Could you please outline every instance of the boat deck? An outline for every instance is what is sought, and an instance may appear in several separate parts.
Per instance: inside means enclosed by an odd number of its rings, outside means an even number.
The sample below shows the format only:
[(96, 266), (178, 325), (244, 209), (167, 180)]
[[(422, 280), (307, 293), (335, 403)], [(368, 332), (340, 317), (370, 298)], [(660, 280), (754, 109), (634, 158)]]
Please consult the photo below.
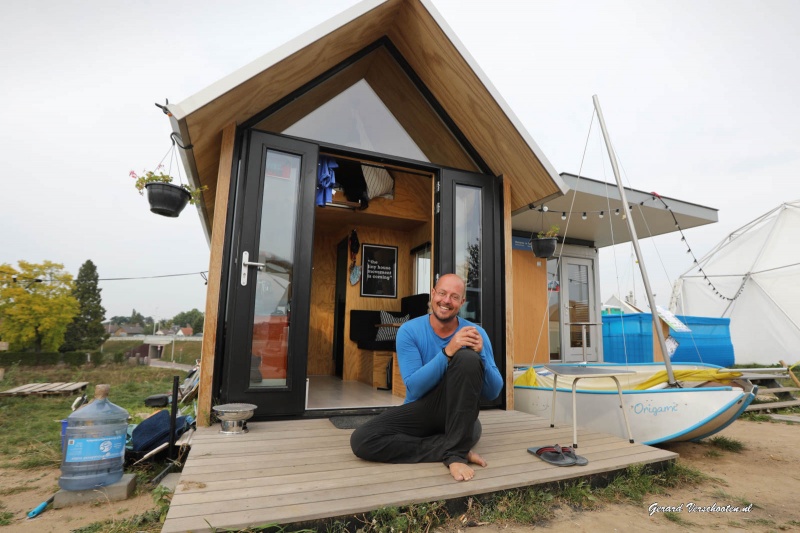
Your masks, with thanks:
[(193, 437), (192, 447), (177, 487), (162, 531), (166, 533), (189, 531), (198, 532), (226, 528), (232, 529), (269, 524), (292, 524), (362, 513), (383, 507), (452, 499), (622, 470), (631, 465), (659, 463), (676, 459), (675, 453), (635, 443), (604, 433), (579, 429), (579, 454), (589, 459), (588, 466), (559, 467), (546, 463), (526, 452), (528, 447), (559, 443), (568, 444), (573, 436), (571, 424), (559, 424), (550, 429), (549, 420), (522, 412), (494, 410), (481, 412), (483, 435), (476, 449), (490, 464), (485, 468), (476, 467), (476, 477), (468, 482), (455, 482), (441, 463), (402, 465), (372, 463), (355, 458), (349, 447), (350, 430), (338, 429), (327, 419), (248, 423), (249, 434), (228, 436), (219, 434), (219, 427), (199, 428)]

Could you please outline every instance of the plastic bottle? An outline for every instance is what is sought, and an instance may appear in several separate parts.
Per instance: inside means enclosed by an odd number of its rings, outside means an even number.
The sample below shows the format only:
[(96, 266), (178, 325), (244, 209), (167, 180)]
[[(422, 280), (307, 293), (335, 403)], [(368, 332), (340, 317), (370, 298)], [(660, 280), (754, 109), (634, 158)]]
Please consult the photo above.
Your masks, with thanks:
[(115, 483), (122, 478), (127, 430), (128, 411), (108, 401), (110, 385), (97, 385), (93, 402), (75, 411), (67, 418), (66, 443), (62, 456), (61, 475), (58, 482), (61, 488), (74, 491), (91, 489)]

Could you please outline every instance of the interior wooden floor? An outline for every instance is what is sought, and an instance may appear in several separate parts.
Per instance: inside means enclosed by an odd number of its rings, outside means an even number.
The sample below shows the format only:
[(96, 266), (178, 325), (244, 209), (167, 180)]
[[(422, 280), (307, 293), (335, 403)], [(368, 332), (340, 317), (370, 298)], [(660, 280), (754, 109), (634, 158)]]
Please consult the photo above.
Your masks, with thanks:
[(369, 385), (356, 381), (344, 381), (334, 376), (309, 376), (307, 409), (311, 410), (320, 409), (337, 409), (375, 407), (384, 407), (403, 404), (404, 399), (393, 395), (391, 391), (381, 391)]
[(349, 447), (350, 430), (337, 429), (326, 419), (250, 423), (248, 434), (229, 436), (219, 434), (219, 426), (198, 429), (193, 438), (191, 451), (185, 464), (162, 531), (167, 533), (188, 531), (201, 532), (230, 528), (235, 529), (268, 524), (289, 524), (357, 514), (383, 507), (452, 499), (620, 470), (632, 464), (658, 463), (677, 459), (677, 454), (588, 430), (579, 430), (579, 454), (589, 459), (588, 466), (557, 467), (544, 462), (525, 451), (528, 447), (570, 442), (572, 435), (572, 425), (549, 426), (549, 420), (522, 412), (493, 410), (480, 413), (483, 435), (476, 449), (490, 464), (485, 468), (478, 468), (475, 478), (468, 482), (455, 482), (441, 463), (402, 465), (372, 463), (355, 458)]

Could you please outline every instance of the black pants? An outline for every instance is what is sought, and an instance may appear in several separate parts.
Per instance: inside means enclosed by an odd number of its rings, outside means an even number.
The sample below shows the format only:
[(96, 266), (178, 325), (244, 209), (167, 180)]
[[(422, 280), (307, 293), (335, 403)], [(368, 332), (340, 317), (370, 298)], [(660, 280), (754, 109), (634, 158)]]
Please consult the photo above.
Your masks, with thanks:
[(466, 463), (467, 454), (478, 441), (481, 435), (481, 426), (478, 420), (480, 397), (483, 381), (484, 369), (479, 355), (471, 349), (462, 349), (454, 355), (441, 382), (432, 390), (419, 400), (389, 409), (355, 430), (351, 437), (351, 447), (355, 455), (363, 459), (376, 462), (397, 463), (443, 462), (447, 466), (455, 462)]

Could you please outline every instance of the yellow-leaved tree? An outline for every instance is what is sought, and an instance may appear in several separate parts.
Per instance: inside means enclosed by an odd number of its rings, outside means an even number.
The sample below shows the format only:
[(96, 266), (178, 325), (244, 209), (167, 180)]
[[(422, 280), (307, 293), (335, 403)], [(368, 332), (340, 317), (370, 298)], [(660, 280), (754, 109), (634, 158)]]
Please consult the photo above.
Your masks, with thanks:
[(19, 261), (17, 269), (8, 264), (0, 264), (0, 340), (8, 342), (11, 351), (56, 352), (63, 342), (65, 331), (79, 309), (78, 301), (72, 296), (73, 281), (72, 275), (62, 269), (64, 265), (45, 260), (42, 264)]

